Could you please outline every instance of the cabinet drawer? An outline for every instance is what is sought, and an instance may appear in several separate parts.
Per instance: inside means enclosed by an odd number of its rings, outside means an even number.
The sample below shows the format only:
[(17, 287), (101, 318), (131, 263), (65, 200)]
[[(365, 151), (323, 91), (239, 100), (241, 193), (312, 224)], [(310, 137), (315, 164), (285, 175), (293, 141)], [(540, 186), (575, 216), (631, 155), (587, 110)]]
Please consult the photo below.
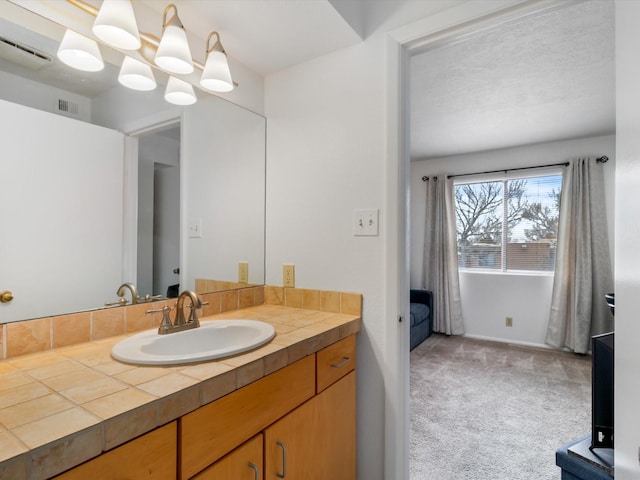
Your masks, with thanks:
[(229, 394), (182, 417), (180, 426), (181, 478), (186, 480), (211, 464), (314, 395), (315, 385), (314, 356), (308, 356), (274, 373)]
[(193, 478), (192, 480), (261, 480), (263, 477), (263, 435), (259, 434), (254, 437)]
[(177, 468), (177, 421), (168, 424), (97, 457), (56, 477), (55, 480), (109, 480), (113, 479), (130, 480), (146, 479), (163, 480), (171, 480), (175, 479)]
[(317, 383), (316, 392), (318, 393), (325, 389), (336, 381), (355, 369), (356, 361), (356, 344), (355, 335), (353, 335), (323, 349), (316, 354), (316, 363)]

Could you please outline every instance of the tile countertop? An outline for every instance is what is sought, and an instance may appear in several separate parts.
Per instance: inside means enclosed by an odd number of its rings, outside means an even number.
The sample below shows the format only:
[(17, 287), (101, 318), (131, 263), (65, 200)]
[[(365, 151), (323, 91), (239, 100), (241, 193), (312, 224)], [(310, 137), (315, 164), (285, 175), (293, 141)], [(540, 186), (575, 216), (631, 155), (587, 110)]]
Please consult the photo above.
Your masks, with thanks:
[(166, 367), (129, 365), (115, 360), (110, 355), (111, 347), (126, 336), (121, 336), (9, 359), (0, 363), (0, 480), (38, 480), (51, 477), (132, 439), (265, 376), (360, 330), (362, 320), (357, 316), (270, 305), (269, 304), (200, 318), (204, 320), (226, 318), (249, 318), (270, 323), (276, 328), (276, 336), (270, 343), (248, 353), (220, 360)]

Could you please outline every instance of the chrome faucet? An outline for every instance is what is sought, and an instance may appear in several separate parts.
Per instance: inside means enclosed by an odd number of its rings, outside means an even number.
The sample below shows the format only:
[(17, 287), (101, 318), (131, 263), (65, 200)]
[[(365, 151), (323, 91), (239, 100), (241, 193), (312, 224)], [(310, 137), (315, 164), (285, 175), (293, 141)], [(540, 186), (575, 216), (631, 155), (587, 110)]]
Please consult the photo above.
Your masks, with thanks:
[(124, 298), (125, 289), (129, 289), (129, 290), (131, 294), (132, 300), (131, 299), (132, 304), (137, 304), (139, 299), (136, 288), (132, 283), (123, 283), (118, 289), (116, 293), (120, 298)]

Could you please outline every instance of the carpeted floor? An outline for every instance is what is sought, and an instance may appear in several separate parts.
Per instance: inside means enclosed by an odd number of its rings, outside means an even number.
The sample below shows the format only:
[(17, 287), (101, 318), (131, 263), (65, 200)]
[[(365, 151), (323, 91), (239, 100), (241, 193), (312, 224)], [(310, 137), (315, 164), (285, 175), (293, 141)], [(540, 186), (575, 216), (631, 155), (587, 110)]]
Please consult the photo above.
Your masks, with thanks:
[(554, 480), (560, 479), (560, 470), (555, 464), (555, 449), (591, 431), (591, 357), (532, 348), (434, 334), (411, 352), (410, 382), (411, 388), (410, 479), (415, 480)]

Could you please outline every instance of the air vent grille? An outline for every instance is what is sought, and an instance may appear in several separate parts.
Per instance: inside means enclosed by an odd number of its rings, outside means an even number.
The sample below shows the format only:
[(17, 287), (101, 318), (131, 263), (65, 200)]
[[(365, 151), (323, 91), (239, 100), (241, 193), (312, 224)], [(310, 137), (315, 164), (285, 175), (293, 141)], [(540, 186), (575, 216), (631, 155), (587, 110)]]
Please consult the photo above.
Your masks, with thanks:
[(4, 59), (30, 69), (37, 70), (50, 63), (54, 60), (51, 56), (32, 47), (10, 39), (0, 36), (0, 58), (4, 58)]
[(57, 101), (57, 112), (64, 114), (68, 116), (73, 116), (77, 117), (79, 114), (79, 105), (74, 102), (60, 98)]

